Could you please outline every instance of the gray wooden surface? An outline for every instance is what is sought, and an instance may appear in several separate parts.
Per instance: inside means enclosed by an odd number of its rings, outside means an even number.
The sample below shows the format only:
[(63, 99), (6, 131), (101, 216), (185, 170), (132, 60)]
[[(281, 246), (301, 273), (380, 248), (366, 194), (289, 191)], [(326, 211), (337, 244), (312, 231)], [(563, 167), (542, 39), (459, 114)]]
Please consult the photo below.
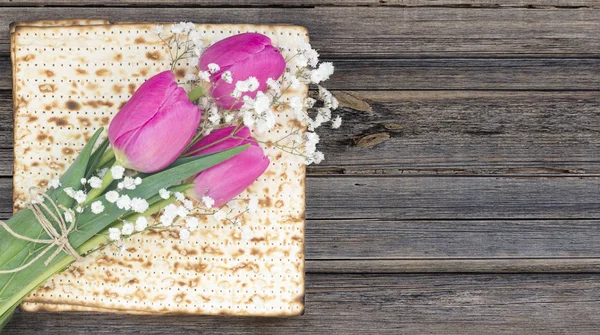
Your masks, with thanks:
[(5, 332), (19, 334), (108, 333), (226, 333), (293, 334), (297, 333), (368, 334), (401, 333), (530, 334), (567, 333), (598, 334), (600, 319), (600, 1), (380, 0), (203, 1), (137, 0), (76, 1), (0, 0), (0, 73), (0, 217), (7, 218), (11, 207), (12, 127), (8, 25), (11, 21), (68, 18), (107, 18), (114, 21), (146, 20), (245, 23), (289, 23), (307, 26), (313, 42), (325, 59), (334, 61), (338, 70), (328, 85), (343, 104), (344, 124), (339, 130), (322, 130), (322, 147), (328, 158), (323, 164), (310, 167), (307, 183), (307, 280), (306, 313), (302, 318), (278, 319), (189, 316), (140, 316), (86, 313), (18, 313)]

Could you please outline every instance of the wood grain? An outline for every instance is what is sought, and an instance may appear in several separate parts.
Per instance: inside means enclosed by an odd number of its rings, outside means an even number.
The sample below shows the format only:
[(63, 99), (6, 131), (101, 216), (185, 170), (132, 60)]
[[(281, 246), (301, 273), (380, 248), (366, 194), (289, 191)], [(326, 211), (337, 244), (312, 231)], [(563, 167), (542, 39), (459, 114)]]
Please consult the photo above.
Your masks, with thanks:
[(82, 334), (91, 332), (160, 334), (169, 333), (185, 334), (202, 332), (211, 333), (261, 334), (296, 334), (300, 331), (307, 334), (321, 334), (325, 331), (331, 334), (440, 334), (546, 334), (550, 333), (595, 334), (600, 324), (597, 312), (600, 307), (600, 276), (596, 274), (501, 274), (411, 275), (337, 275), (313, 274), (307, 276), (306, 313), (303, 317), (283, 319), (180, 316), (143, 316), (79, 313), (56, 314), (52, 313), (18, 313), (6, 331), (11, 334)]
[(7, 7), (0, 10), (0, 27), (6, 27), (0, 31), (0, 53), (8, 54), (8, 28), (9, 22), (35, 20), (46, 18), (58, 19), (67, 18), (108, 18), (115, 21), (176, 21), (187, 20), (205, 23), (287, 23), (305, 26), (310, 30), (312, 44), (326, 57), (364, 58), (401, 57), (518, 56), (553, 57), (563, 55), (589, 57), (597, 57), (600, 53), (600, 36), (596, 32), (600, 30), (600, 10), (585, 8), (567, 10), (559, 8), (534, 9), (530, 8), (504, 8), (497, 10), (469, 8), (419, 7), (412, 8), (394, 7), (258, 8), (212, 8), (190, 9), (185, 8), (55, 7), (32, 7), (24, 8)]
[[(335, 64), (336, 72), (326, 83), (328, 88), (334, 90), (504, 90), (541, 90), (546, 91), (569, 90), (582, 90), (597, 91), (600, 87), (600, 58), (537, 59), (521, 58), (510, 59), (502, 58), (486, 59), (480, 58), (448, 58), (446, 59), (413, 59), (367, 60), (331, 59)], [(10, 89), (12, 82), (9, 57), (0, 57), (0, 89)]]
[[(331, 173), (336, 174), (448, 174), (600, 174), (600, 137), (596, 136), (600, 128), (600, 92), (504, 92), (454, 91), (396, 92), (349, 91), (336, 93), (342, 102), (343, 127), (335, 131), (325, 125), (319, 132), (322, 138), (320, 148), (327, 156), (323, 163), (308, 167), (311, 174)], [(0, 176), (12, 175), (12, 104), (10, 91), (0, 91)], [(360, 140), (372, 134), (388, 134), (380, 144), (359, 147)], [(347, 96), (355, 97), (352, 102)]]

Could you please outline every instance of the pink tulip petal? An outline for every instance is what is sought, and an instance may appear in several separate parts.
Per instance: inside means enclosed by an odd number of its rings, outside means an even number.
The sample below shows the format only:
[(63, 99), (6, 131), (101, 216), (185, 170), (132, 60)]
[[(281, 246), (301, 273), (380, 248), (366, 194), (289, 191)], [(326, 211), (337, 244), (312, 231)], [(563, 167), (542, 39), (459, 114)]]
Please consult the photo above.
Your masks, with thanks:
[(140, 86), (129, 100), (114, 117), (110, 124), (108, 132), (109, 139), (113, 143), (122, 135), (140, 127), (158, 112), (166, 97), (170, 95), (177, 86), (174, 81), (174, 74), (170, 71), (164, 71), (150, 78)]
[(191, 194), (195, 199), (200, 199), (204, 196), (208, 195), (215, 200), (214, 206), (218, 207), (223, 205), (241, 193), (257, 179), (268, 167), (270, 163), (260, 146), (251, 146), (240, 154), (218, 165), (201, 172), (194, 180), (195, 185)]
[[(212, 131), (209, 135), (202, 138), (189, 149), (188, 152), (195, 152), (193, 155), (201, 155), (208, 154), (232, 148), (243, 144), (246, 138), (250, 137), (250, 131), (248, 127), (240, 127), (234, 135), (237, 138), (231, 138), (215, 144), (212, 144), (228, 136), (235, 130), (236, 126), (231, 126)], [(195, 153), (199, 148), (206, 148), (202, 150)]]
[(196, 132), (200, 119), (200, 110), (188, 100), (183, 89), (179, 88), (174, 95), (179, 97), (168, 99), (178, 102), (172, 102), (168, 106), (164, 106), (160, 112), (150, 119), (141, 127), (123, 135), (115, 142), (114, 146), (126, 154), (130, 167), (142, 172), (150, 173), (158, 171), (166, 167), (174, 161), (183, 151)]
[(243, 33), (226, 38), (212, 45), (204, 51), (200, 58), (199, 65), (200, 69), (206, 71), (208, 68), (208, 64), (215, 63), (221, 67), (221, 71), (231, 65), (241, 61), (247, 58), (249, 54), (253, 54), (259, 52), (267, 45), (271, 44), (270, 38), (264, 35), (256, 33)]

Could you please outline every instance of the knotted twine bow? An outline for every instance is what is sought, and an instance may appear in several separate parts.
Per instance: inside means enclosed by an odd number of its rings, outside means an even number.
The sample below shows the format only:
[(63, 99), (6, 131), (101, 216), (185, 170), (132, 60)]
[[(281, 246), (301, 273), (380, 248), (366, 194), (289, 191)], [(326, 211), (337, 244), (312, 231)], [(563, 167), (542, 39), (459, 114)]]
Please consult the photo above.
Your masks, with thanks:
[[(25, 269), (38, 260), (51, 250), (55, 246), (59, 246), (44, 263), (46, 266), (62, 251), (72, 256), (78, 261), (83, 259), (75, 249), (71, 245), (68, 239), (69, 234), (75, 229), (76, 225), (75, 215), (71, 215), (70, 226), (60, 213), (60, 209), (67, 211), (71, 210), (61, 205), (57, 205), (56, 202), (44, 193), (40, 193), (38, 188), (32, 187), (30, 190), (30, 195), (32, 199), (39, 199), (41, 195), (41, 201), (31, 201), (28, 208), (32, 211), (38, 222), (51, 238), (45, 240), (32, 238), (19, 234), (14, 231), (5, 223), (0, 220), (0, 225), (9, 233), (16, 238), (35, 243), (48, 244), (37, 256), (27, 263), (19, 267), (8, 270), (0, 270), (0, 274), (5, 274), (18, 272)], [(43, 201), (44, 197), (52, 206), (55, 211), (54, 213)], [(58, 224), (58, 231), (45, 214), (45, 213)]]

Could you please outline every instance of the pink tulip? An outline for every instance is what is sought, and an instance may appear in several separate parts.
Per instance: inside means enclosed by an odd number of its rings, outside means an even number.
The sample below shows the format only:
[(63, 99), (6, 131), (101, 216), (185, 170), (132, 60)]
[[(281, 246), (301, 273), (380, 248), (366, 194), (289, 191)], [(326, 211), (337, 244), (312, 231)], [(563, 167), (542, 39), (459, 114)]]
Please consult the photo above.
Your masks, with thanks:
[[(256, 33), (245, 33), (226, 38), (214, 44), (204, 51), (200, 58), (199, 67), (201, 71), (209, 71), (208, 65), (212, 63), (216, 64), (221, 68), (210, 76), (211, 87), (206, 90), (206, 94), (212, 97), (219, 106), (225, 109), (238, 110), (243, 104), (242, 98), (233, 98), (231, 94), (235, 89), (237, 81), (244, 81), (251, 77), (257, 78), (259, 83), (258, 89), (252, 92), (241, 93), (254, 99), (257, 92), (266, 90), (268, 78), (276, 80), (283, 74), (286, 64), (285, 60), (277, 48), (272, 46), (270, 38), (264, 35)], [(230, 84), (223, 80), (222, 76), (225, 71), (230, 71), (233, 80)]]
[(115, 116), (109, 125), (108, 136), (118, 162), (124, 166), (142, 172), (149, 173), (158, 171), (168, 166), (178, 158), (195, 134), (200, 121), (201, 113), (197, 106), (190, 102), (184, 89), (177, 86), (172, 71), (164, 71), (152, 77), (142, 84), (128, 101)]
[(268, 167), (270, 163), (259, 144), (251, 138), (250, 130), (246, 127), (241, 128), (234, 134), (235, 138), (227, 138), (236, 128), (232, 126), (214, 131), (197, 142), (189, 151), (202, 150), (192, 155), (202, 155), (220, 151), (246, 144), (252, 145), (247, 149), (222, 163), (203, 171), (194, 178), (194, 186), (187, 194), (200, 201), (204, 196), (208, 196), (215, 200), (214, 207), (222, 206), (241, 193), (257, 179)]

